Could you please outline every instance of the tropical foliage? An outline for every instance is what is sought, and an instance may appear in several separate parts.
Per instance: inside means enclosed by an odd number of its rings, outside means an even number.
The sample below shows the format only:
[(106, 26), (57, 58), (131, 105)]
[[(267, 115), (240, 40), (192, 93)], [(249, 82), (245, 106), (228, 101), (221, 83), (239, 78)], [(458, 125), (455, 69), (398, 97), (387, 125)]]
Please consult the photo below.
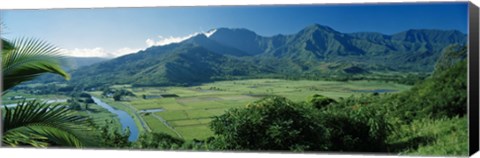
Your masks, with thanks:
[(2, 40), (2, 64), (3, 90), (4, 92), (12, 87), (21, 83), (27, 81), (31, 80), (40, 75), (46, 73), (54, 73), (60, 75), (66, 79), (70, 79), (70, 76), (60, 67), (60, 63), (58, 58), (52, 56), (58, 55), (59, 51), (56, 47), (52, 45), (39, 40), (33, 39), (21, 39), (15, 40), (11, 43), (5, 40)]
[(86, 118), (77, 116), (74, 112), (61, 105), (54, 105), (43, 103), (36, 101), (28, 101), (30, 102), (23, 101), (14, 108), (5, 108), (5, 112), (3, 114), (3, 143), (12, 146), (31, 145), (36, 147), (57, 146), (66, 146), (75, 147), (92, 146), (96, 144), (88, 144), (88, 142), (93, 142), (92, 138), (85, 132), (90, 130), (88, 126), (81, 126), (85, 124)]
[[(93, 139), (87, 136), (89, 129), (85, 119), (77, 116), (71, 111), (60, 105), (53, 105), (34, 100), (35, 101), (27, 101), (19, 102), (15, 107), (3, 107), (2, 114), (2, 130), (3, 136), (2, 143), (10, 146), (29, 145), (37, 147), (56, 146), (70, 146), (75, 147), (92, 146)], [(3, 81), (2, 94), (5, 94), (11, 88), (23, 82), (31, 80), (40, 75), (46, 73), (52, 73), (60, 75), (67, 79), (71, 78), (65, 71), (61, 69), (58, 58), (58, 49), (52, 45), (42, 41), (34, 39), (28, 39), (24, 38), (12, 42), (2, 39), (2, 75)]]
[(326, 150), (329, 144), (327, 134), (327, 129), (320, 121), (322, 117), (316, 114), (313, 107), (294, 103), (283, 97), (268, 97), (247, 105), (245, 108), (228, 110), (225, 114), (214, 119), (211, 124), (212, 129), (225, 143), (224, 149), (233, 150), (294, 150), (298, 151), (311, 150), (321, 151)]

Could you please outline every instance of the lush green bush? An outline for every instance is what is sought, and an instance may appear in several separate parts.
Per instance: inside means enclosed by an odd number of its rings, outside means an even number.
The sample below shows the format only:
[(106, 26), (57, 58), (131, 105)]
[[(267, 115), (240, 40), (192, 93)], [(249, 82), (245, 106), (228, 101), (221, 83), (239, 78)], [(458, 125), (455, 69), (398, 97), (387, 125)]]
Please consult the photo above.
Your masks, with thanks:
[(456, 117), (450, 118), (444, 117), (436, 120), (430, 119), (422, 119), (416, 120), (411, 123), (397, 127), (396, 132), (392, 134), (389, 141), (391, 141), (392, 152), (401, 152), (402, 154), (413, 155), (425, 155), (434, 156), (432, 155), (441, 156), (447, 155), (456, 156), (468, 156), (468, 130), (467, 117)]
[(127, 128), (123, 133), (120, 131), (110, 126), (113, 122), (113, 121), (108, 122), (110, 121), (105, 120), (106, 122), (104, 126), (95, 125), (97, 129), (99, 132), (102, 144), (98, 146), (109, 148), (127, 148), (131, 146), (131, 144), (128, 140), (128, 139), (130, 135), (130, 130)]
[(467, 64), (465, 60), (456, 64), (452, 67), (446, 70), (434, 73), (436, 74), (420, 84), (416, 85), (410, 90), (401, 94), (395, 95), (388, 99), (390, 102), (401, 105), (395, 110), (397, 116), (406, 122), (410, 122), (416, 119), (429, 118), (441, 118), (445, 116), (449, 117), (460, 116), (465, 116), (467, 111)]
[(368, 102), (368, 98), (373, 102), (373, 97), (357, 98), (350, 97), (344, 100), (341, 100), (337, 106), (331, 106), (322, 111), (324, 117), (322, 117), (323, 126), (328, 128), (329, 134), (328, 140), (330, 145), (328, 150), (331, 151), (367, 152), (382, 152), (386, 151), (386, 139), (391, 131), (393, 126), (387, 121), (385, 112)]
[(185, 141), (183, 139), (177, 138), (167, 134), (163, 133), (148, 133), (140, 136), (133, 146), (134, 148), (145, 149), (179, 149)]
[(295, 103), (292, 102), (283, 97), (274, 96), (268, 97), (250, 104), (245, 107), (241, 108), (230, 109), (223, 115), (214, 118), (211, 123), (211, 127), (215, 134), (221, 138), (225, 143), (223, 148), (230, 150), (285, 150), (304, 151), (302, 150), (317, 151), (325, 150), (328, 148), (327, 129), (318, 121), (319, 117), (313, 107)]
[(331, 104), (335, 103), (337, 102), (333, 99), (326, 97), (322, 95), (316, 94), (313, 95), (308, 97), (306, 103), (319, 109), (323, 108)]

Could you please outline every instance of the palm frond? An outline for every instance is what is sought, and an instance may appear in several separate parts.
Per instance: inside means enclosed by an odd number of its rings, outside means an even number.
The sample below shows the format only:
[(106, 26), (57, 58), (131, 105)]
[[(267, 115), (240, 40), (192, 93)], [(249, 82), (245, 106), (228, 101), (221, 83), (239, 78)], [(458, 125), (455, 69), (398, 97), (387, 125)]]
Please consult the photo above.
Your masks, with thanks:
[[(74, 147), (83, 147), (84, 145), (83, 141), (79, 139), (76, 135), (73, 134), (68, 131), (54, 127), (43, 125), (37, 125), (33, 124), (33, 125), (24, 126), (7, 131), (4, 135), (8, 139), (4, 139), (4, 143), (11, 146), (17, 146), (23, 144), (27, 145), (31, 145), (35, 147), (45, 147), (53, 145), (58, 145)], [(27, 137), (30, 139), (23, 139)]]
[[(75, 116), (74, 112), (61, 105), (54, 105), (40, 102), (33, 100), (35, 101), (24, 101), (15, 107), (11, 108), (5, 107), (5, 113), (3, 119), (3, 130), (4, 136), (3, 143), (12, 146), (24, 144), (41, 147), (47, 145), (57, 145), (77, 147), (82, 147), (86, 145), (95, 145), (95, 136), (89, 135), (92, 129), (86, 125), (86, 117)], [(22, 139), (26, 137), (34, 138), (36, 139)]]
[[(20, 38), (22, 39), (15, 40), (9, 45), (14, 47), (9, 49), (2, 52), (2, 64), (3, 80), (4, 84), (3, 86), (3, 90), (6, 90), (22, 82), (30, 80), (44, 73), (52, 73), (60, 75), (69, 81), (70, 77), (60, 66), (60, 61), (61, 57), (59, 53), (59, 49), (52, 45), (43, 41), (35, 39), (30, 39)], [(9, 48), (8, 43), (6, 48)]]
[(47, 147), (48, 145), (47, 141), (46, 143), (47, 138), (42, 136), (27, 133), (19, 132), (10, 132), (9, 134), (3, 135), (2, 136), (2, 143), (10, 146), (15, 147), (23, 145), (30, 145), (34, 147)]
[(1, 39), (2, 44), (1, 42), (2, 48), (1, 46), (3, 52), (4, 51), (8, 51), (13, 50), (14, 46), (13, 48), (13, 44), (12, 44), (6, 40), (5, 39)]

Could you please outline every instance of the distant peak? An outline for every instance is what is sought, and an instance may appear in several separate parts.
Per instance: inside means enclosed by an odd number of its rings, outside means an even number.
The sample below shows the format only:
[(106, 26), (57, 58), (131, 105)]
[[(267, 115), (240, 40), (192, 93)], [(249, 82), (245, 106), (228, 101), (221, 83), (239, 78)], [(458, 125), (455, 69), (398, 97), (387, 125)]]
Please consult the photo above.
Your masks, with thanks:
[(200, 33), (198, 34), (194, 35), (196, 36), (191, 37), (191, 39), (201, 38), (205, 38), (208, 37), (206, 33)]
[(234, 33), (241, 33), (252, 34), (256, 34), (256, 33), (250, 30), (243, 28), (232, 28), (220, 27), (222, 28), (215, 29), (215, 33), (227, 33), (225, 32)]
[(224, 40), (226, 39), (235, 37), (236, 38), (241, 38), (250, 40), (254, 40), (258, 35), (254, 32), (250, 30), (242, 28), (227, 28), (224, 27), (220, 28), (215, 29), (215, 31), (210, 32), (207, 37), (211, 39), (218, 40)]
[(310, 25), (305, 28), (310, 29), (319, 29), (326, 30), (335, 31), (335, 30), (328, 26), (324, 25), (316, 24), (317, 23)]
[(337, 33), (339, 32), (335, 30), (328, 26), (317, 24), (313, 24), (311, 25), (310, 25), (304, 28), (303, 31), (310, 32), (316, 31), (329, 32), (333, 32)]

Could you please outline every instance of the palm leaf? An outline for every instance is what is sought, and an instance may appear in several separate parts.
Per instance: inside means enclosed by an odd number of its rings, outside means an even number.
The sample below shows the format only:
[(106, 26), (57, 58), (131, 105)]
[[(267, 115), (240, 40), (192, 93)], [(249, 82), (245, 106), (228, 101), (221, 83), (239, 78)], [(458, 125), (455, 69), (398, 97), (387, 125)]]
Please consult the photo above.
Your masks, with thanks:
[(13, 147), (18, 147), (16, 146), (27, 144), (36, 147), (47, 147), (48, 145), (49, 144), (44, 141), (48, 139), (47, 138), (42, 136), (36, 135), (20, 132), (11, 132), (10, 134), (4, 135), (2, 137), (2, 143)]
[(2, 50), (4, 51), (8, 51), (13, 50), (14, 47), (12, 46), (14, 45), (9, 42), (3, 39), (1, 39)]
[(61, 56), (59, 56), (59, 49), (52, 45), (37, 39), (27, 39), (23, 38), (21, 39), (15, 40), (11, 43), (2, 39), (2, 43), (6, 43), (1, 47), (5, 48), (2, 54), (2, 64), (3, 86), (3, 90), (7, 90), (22, 82), (30, 80), (44, 73), (52, 73), (57, 74), (63, 76), (66, 80), (70, 79), (70, 77), (60, 66), (60, 62)]
[[(95, 136), (91, 136), (91, 130), (85, 118), (77, 116), (71, 111), (60, 105), (52, 105), (35, 101), (28, 102), (24, 101), (12, 108), (4, 107), (2, 123), (3, 138), (1, 143), (13, 146), (30, 145), (36, 147), (45, 147), (55, 145), (76, 147), (91, 146), (97, 145)], [(44, 73), (52, 73), (60, 75), (68, 80), (70, 77), (60, 66), (60, 61), (61, 57), (57, 48), (52, 45), (36, 39), (19, 39), (12, 42), (3, 39), (1, 40), (2, 56), (2, 69), (3, 85), (2, 89), (7, 90), (21, 83), (32, 79)], [(1, 93), (5, 95), (5, 91)]]
[[(56, 145), (76, 147), (83, 147), (87, 145), (90, 146), (97, 144), (95, 136), (88, 135), (92, 129), (85, 124), (87, 118), (78, 116), (75, 115), (73, 111), (69, 110), (61, 105), (52, 105), (35, 101), (24, 101), (20, 103), (16, 107), (12, 108), (5, 107), (5, 111), (3, 119), (3, 143), (11, 146), (24, 145), (30, 145), (40, 147), (44, 147), (48, 145)], [(32, 139), (24, 139), (29, 137)]]

